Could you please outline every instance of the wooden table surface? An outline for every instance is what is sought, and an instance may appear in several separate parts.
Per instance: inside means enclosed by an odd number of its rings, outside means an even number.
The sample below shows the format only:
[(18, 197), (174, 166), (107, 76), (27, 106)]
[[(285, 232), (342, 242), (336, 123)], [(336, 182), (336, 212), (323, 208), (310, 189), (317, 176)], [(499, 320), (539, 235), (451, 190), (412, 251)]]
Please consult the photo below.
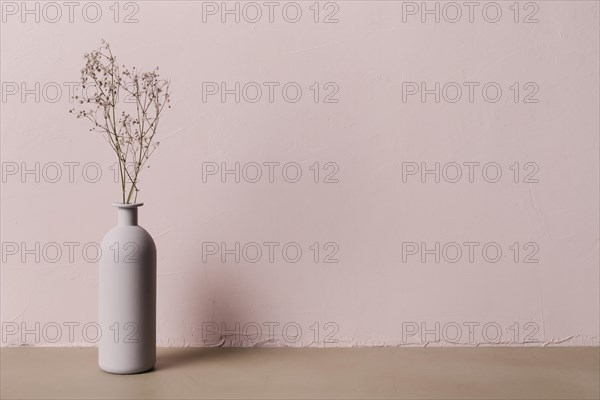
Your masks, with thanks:
[(0, 355), (1, 399), (191, 399), (196, 398), (229, 399), (247, 398), (262, 399), (375, 399), (383, 398), (428, 399), (460, 398), (477, 399), (598, 399), (600, 395), (600, 353), (597, 347), (537, 347), (508, 348), (502, 347), (468, 348), (342, 348), (315, 349), (269, 348), (159, 348), (156, 368), (152, 372), (136, 375), (112, 375), (99, 370), (96, 362), (97, 352), (95, 348), (19, 348), (2, 348)]

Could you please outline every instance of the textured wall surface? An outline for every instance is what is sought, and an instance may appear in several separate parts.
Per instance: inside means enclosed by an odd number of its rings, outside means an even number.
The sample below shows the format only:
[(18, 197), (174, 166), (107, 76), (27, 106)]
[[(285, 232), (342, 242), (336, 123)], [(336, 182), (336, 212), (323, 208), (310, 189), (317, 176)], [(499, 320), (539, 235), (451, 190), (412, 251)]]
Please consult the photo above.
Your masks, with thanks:
[(97, 243), (117, 219), (111, 203), (119, 199), (113, 154), (104, 139), (69, 114), (84, 54), (108, 40), (120, 63), (148, 70), (158, 65), (162, 76), (171, 79), (172, 103), (159, 128), (161, 144), (141, 178), (140, 224), (152, 234), (158, 247), (158, 341), (163, 346), (204, 346), (225, 345), (330, 346), (530, 344), (597, 345), (599, 334), (599, 118), (599, 5), (593, 1), (471, 2), (334, 1), (252, 2), (149, 1), (145, 2), (2, 2), (1, 39), (1, 232), (2, 240), (1, 293), (2, 345), (95, 346), (97, 310)]

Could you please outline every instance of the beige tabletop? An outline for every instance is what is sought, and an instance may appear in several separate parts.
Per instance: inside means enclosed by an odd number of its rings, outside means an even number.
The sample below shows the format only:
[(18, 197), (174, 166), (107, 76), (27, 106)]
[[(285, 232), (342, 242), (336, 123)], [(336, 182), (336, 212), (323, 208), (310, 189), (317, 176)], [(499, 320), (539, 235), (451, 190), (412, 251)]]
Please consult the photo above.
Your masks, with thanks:
[(41, 399), (183, 399), (202, 398), (235, 399), (241, 398), (314, 399), (375, 399), (379, 398), (428, 399), (460, 398), (479, 399), (598, 399), (600, 395), (599, 383), (600, 353), (595, 347), (513, 348), (488, 347), (484, 348), (379, 348), (323, 349), (262, 348), (242, 349), (160, 348), (156, 369), (144, 374), (125, 376), (108, 374), (99, 370), (96, 363), (97, 350), (93, 348), (5, 348), (1, 350), (1, 399)]

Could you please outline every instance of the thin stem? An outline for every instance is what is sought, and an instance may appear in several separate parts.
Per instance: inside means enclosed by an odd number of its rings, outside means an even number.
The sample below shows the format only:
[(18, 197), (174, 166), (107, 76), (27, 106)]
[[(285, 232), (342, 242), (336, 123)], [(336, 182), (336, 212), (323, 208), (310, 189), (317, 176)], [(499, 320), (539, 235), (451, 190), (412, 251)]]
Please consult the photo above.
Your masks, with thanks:
[[(96, 85), (97, 93), (89, 98), (85, 92), (79, 104), (95, 104), (95, 110), (84, 110), (75, 115), (85, 117), (94, 125), (90, 130), (102, 133), (116, 155), (118, 160), (122, 202), (127, 203), (137, 200), (139, 191), (138, 184), (141, 171), (159, 143), (154, 144), (154, 138), (157, 132), (160, 116), (169, 100), (169, 81), (159, 80), (157, 72), (142, 73), (134, 68), (130, 71), (125, 69), (122, 74), (108, 43), (91, 53), (85, 55), (86, 64), (82, 71), (81, 81), (84, 86), (89, 82)], [(120, 93), (128, 93), (135, 101), (135, 110), (133, 114), (138, 118), (132, 118), (126, 107), (119, 111), (117, 105)], [(98, 122), (101, 112), (103, 123)], [(130, 163), (133, 169), (127, 168)], [(130, 90), (128, 84), (134, 87)]]

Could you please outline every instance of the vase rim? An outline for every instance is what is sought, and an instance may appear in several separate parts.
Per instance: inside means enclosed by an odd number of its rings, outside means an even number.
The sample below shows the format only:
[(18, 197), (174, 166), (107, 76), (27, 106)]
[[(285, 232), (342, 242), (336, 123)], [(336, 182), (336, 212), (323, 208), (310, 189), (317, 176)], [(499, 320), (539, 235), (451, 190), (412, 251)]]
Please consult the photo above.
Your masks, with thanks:
[(142, 206), (145, 204), (142, 202), (140, 203), (128, 203), (130, 204), (122, 203), (112, 203), (112, 205), (113, 207), (129, 209), (133, 208), (137, 208)]

